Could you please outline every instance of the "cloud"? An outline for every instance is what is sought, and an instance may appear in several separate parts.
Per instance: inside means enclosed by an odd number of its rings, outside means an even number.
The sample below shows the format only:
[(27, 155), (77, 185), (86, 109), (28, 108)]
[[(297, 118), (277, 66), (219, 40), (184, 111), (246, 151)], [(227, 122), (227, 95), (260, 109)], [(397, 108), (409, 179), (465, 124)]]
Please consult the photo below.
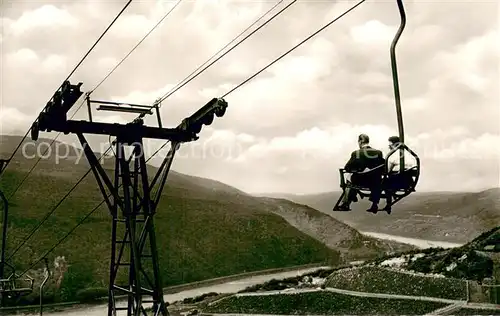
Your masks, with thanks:
[(46, 28), (77, 27), (79, 23), (77, 19), (68, 12), (53, 5), (47, 5), (43, 5), (34, 10), (25, 11), (18, 19), (13, 20), (7, 19), (2, 22), (6, 24), (7, 32), (11, 32), (15, 35), (19, 35), (37, 29)]
[(15, 129), (16, 126), (23, 125), (29, 122), (29, 124), (31, 123), (29, 117), (24, 114), (18, 110), (14, 108), (7, 108), (1, 107), (0, 124), (0, 133), (4, 135), (12, 133), (13, 130), (17, 132)]
[(49, 71), (57, 71), (58, 69), (65, 68), (67, 63), (67, 60), (65, 56), (64, 56), (53, 54), (54, 55), (49, 55), (42, 63), (41, 65), (44, 70)]
[[(216, 179), (249, 191), (275, 191), (308, 192), (338, 189), (338, 169), (356, 146), (357, 135), (363, 132), (371, 135), (373, 146), (386, 150), (387, 137), (398, 133), (389, 49), (399, 23), (399, 14), (393, 1), (367, 2), (249, 81), (245, 80), (351, 6), (352, 2), (300, 1), (161, 103), (163, 126), (173, 127), (211, 99), (225, 94), (233, 88), (246, 82), (226, 97), (229, 107), (225, 115), (203, 129), (197, 142), (183, 145), (173, 168), (178, 171)], [(397, 47), (398, 73), (406, 141), (422, 158), (422, 176), (419, 190), (478, 190), (486, 186), (498, 185), (499, 157), (494, 145), (500, 133), (499, 56), (498, 4), (494, 2), (452, 1), (416, 1), (406, 3), (407, 23)], [(15, 2), (3, 12), (5, 29), (1, 35), (3, 52), (1, 116), (3, 133), (25, 130), (65, 77), (119, 11), (123, 4), (116, 2), (77, 1), (54, 5), (42, 2), (21, 2)], [(151, 104), (166, 93), (276, 3), (267, 1), (229, 1), (183, 1), (121, 66), (116, 69), (92, 95), (94, 99), (146, 104)], [(84, 91), (92, 90), (136, 44), (176, 3), (172, 1), (140, 1), (132, 4), (72, 77), (72, 81), (84, 81)], [(94, 113), (96, 121), (125, 122), (134, 116)], [(149, 154), (164, 142), (151, 140)], [(285, 1), (268, 14), (267, 18), (289, 3)], [(74, 118), (84, 119), (87, 112), (81, 109)], [(146, 124), (156, 125), (154, 117), (147, 117)], [(95, 138), (95, 143), (106, 142), (107, 137)]]
[(32, 50), (27, 48), (23, 48), (14, 52), (8, 53), (6, 57), (5, 56), (7, 64), (7, 65), (24, 66), (30, 66), (30, 64), (36, 63), (40, 60), (39, 59), (38, 55)]
[(394, 35), (398, 28), (388, 26), (377, 20), (370, 20), (362, 25), (353, 27), (350, 31), (350, 35), (355, 42), (361, 43), (365, 45), (377, 45), (381, 43), (384, 44), (393, 39)]

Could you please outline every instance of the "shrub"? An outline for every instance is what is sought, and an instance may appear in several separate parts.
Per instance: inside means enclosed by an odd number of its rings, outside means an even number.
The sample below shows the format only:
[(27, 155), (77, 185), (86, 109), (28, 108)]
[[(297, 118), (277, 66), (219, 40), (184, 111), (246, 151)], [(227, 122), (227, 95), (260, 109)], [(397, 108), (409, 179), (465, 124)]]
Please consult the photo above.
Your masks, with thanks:
[(82, 288), (86, 288), (91, 285), (94, 280), (93, 273), (93, 269), (92, 265), (87, 264), (83, 263), (79, 263), (68, 266), (68, 270), (64, 276), (60, 289), (59, 296), (60, 301), (74, 301), (78, 300), (77, 294)]
[(191, 304), (201, 302), (205, 300), (206, 298), (215, 296), (219, 295), (218, 293), (214, 292), (208, 292), (210, 293), (205, 293), (196, 297), (189, 298), (185, 298), (183, 301), (184, 304)]
[(106, 288), (98, 287), (94, 288), (90, 287), (92, 288), (88, 288), (78, 291), (75, 296), (78, 301), (83, 303), (87, 303), (94, 302), (100, 299), (101, 298), (108, 296), (108, 289)]

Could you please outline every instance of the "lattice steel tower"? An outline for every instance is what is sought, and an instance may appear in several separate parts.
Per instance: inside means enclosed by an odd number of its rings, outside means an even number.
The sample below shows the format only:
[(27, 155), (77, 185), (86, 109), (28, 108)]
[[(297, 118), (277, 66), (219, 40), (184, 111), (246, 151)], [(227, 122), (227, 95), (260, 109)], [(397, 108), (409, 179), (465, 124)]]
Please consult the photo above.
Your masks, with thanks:
[[(222, 117), (225, 113), (228, 103), (219, 98), (214, 98), (175, 128), (163, 128), (161, 123), (158, 103), (151, 106), (119, 103), (115, 102), (91, 100), (89, 93), (85, 95), (89, 113), (89, 121), (67, 120), (67, 113), (74, 104), (83, 94), (80, 90), (82, 83), (74, 86), (67, 80), (32, 126), (32, 139), (37, 141), (40, 131), (54, 131), (76, 134), (82, 146), (110, 212), (112, 220), (111, 243), (111, 259), (109, 277), (109, 291), (108, 316), (116, 315), (116, 311), (126, 311), (126, 315), (168, 315), (162, 292), (162, 282), (159, 264), (154, 224), (154, 216), (176, 151), (182, 143), (197, 140), (202, 126), (211, 124), (215, 116)], [(109, 174), (103, 167), (84, 136), (85, 133), (115, 136), (114, 146), (115, 162), (114, 175)], [(149, 178), (144, 151), (143, 138), (161, 139), (170, 141), (171, 149), (154, 176)], [(97, 110), (137, 113), (141, 116), (129, 124), (111, 124), (92, 121), (92, 107), (94, 103), (98, 105)], [(142, 117), (147, 114), (153, 114), (152, 109), (156, 110), (159, 127), (145, 126)], [(118, 295), (125, 295), (128, 299), (124, 306), (119, 305)], [(152, 305), (152, 312), (145, 312), (148, 305)], [(131, 153), (127, 156), (126, 147), (131, 148)]]

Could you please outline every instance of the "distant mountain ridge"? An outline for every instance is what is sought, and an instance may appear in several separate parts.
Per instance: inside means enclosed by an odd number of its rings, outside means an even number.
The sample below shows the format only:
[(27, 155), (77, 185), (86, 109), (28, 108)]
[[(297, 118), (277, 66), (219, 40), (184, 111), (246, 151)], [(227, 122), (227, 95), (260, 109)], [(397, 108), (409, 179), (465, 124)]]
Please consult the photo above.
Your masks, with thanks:
[(365, 212), (368, 205), (367, 200), (352, 204), (353, 212), (335, 212), (331, 210), (342, 192), (327, 192), (309, 195), (296, 195), (286, 194), (282, 197), (300, 204), (304, 204), (319, 210), (362, 231), (370, 231), (407, 237), (463, 243), (467, 242), (481, 233), (496, 226), (500, 221), (500, 188), (493, 188), (478, 192), (419, 192), (413, 193), (396, 204), (391, 215), (382, 212), (376, 215)]

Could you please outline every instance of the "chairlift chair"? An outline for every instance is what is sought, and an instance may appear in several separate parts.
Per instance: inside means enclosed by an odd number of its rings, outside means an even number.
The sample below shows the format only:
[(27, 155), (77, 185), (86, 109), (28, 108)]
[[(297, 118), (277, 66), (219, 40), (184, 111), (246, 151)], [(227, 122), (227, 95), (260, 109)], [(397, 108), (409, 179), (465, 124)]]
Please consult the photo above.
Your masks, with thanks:
[[(335, 210), (340, 204), (346, 193), (346, 189), (350, 188), (356, 191), (362, 200), (363, 199), (370, 196), (371, 192), (370, 188), (352, 184), (350, 180), (348, 180), (346, 176), (356, 174), (366, 176), (380, 172), (382, 167), (383, 169), (380, 179), (381, 191), (380, 199), (386, 199), (390, 196), (390, 202), (385, 206), (390, 208), (400, 200), (414, 192), (420, 176), (420, 159), (416, 153), (414, 152), (404, 144), (401, 144), (388, 154), (385, 164), (364, 171), (356, 172), (349, 172), (342, 168), (339, 169), (340, 177), (340, 186), (342, 189), (342, 193), (334, 207)], [(388, 173), (388, 165), (389, 157), (391, 156), (397, 151), (401, 152), (407, 150), (415, 159), (416, 165), (407, 169), (402, 168), (397, 172)]]
[(11, 272), (8, 278), (0, 279), (0, 293), (2, 297), (6, 297), (10, 299), (17, 299), (28, 294), (32, 293), (34, 285), (34, 279), (26, 274), (22, 277), (15, 273), (14, 267), (4, 261), (4, 267), (10, 268)]

